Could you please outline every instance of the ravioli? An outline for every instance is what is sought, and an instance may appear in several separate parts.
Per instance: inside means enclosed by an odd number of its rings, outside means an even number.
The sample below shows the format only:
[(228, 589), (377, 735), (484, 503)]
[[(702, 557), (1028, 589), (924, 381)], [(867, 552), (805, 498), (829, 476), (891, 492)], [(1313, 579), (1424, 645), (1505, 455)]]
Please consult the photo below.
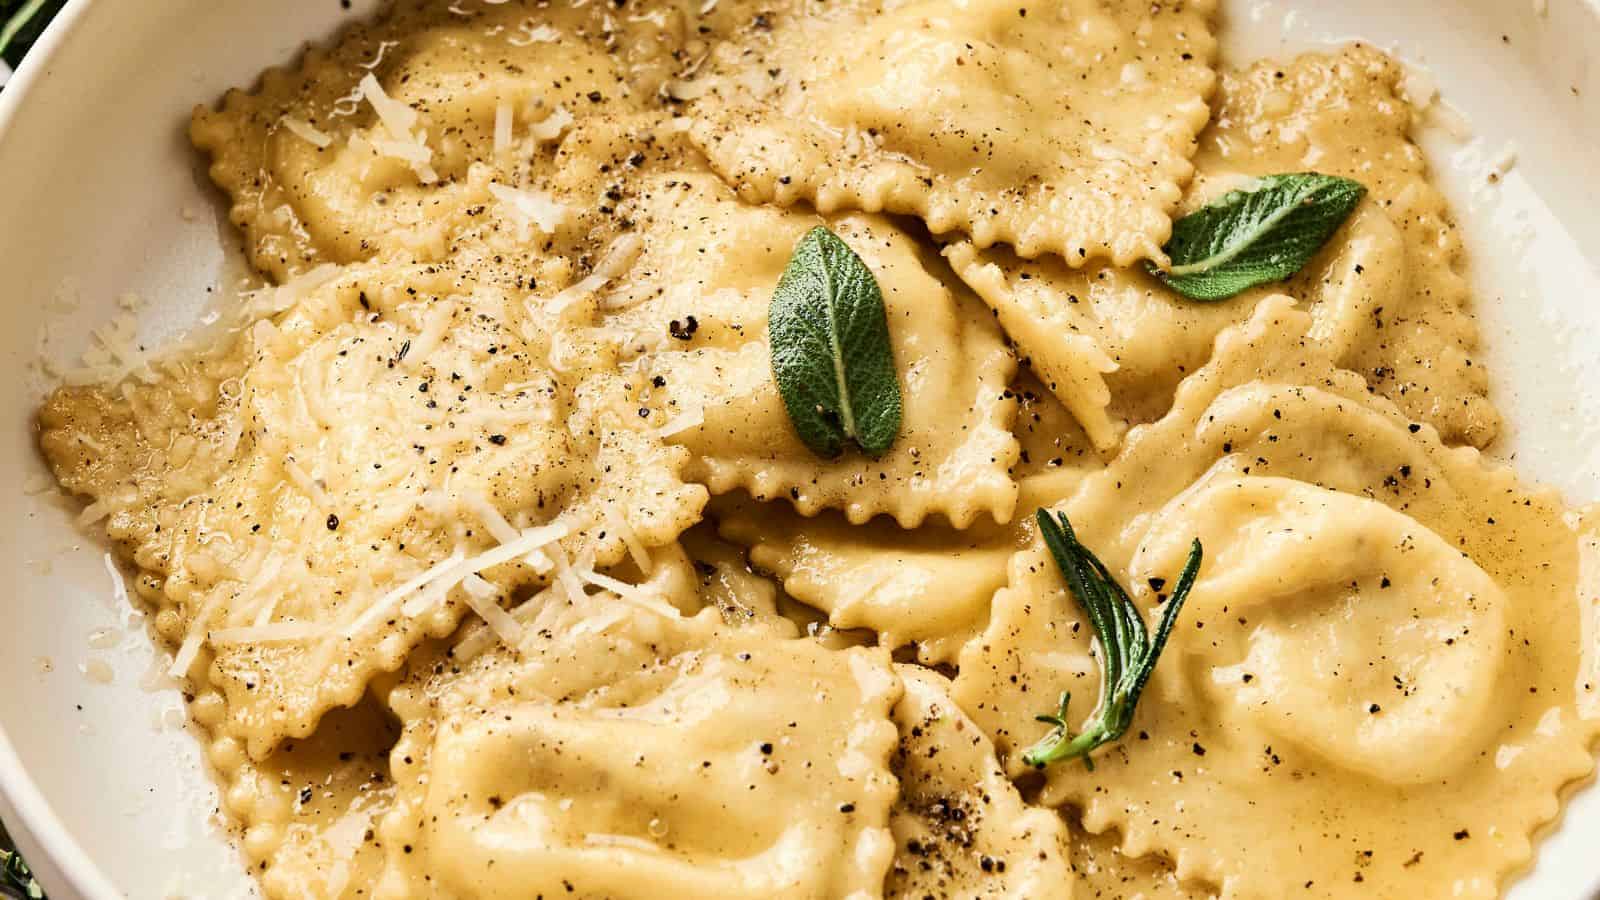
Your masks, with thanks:
[(1469, 309), (1461, 237), (1443, 197), (1428, 180), (1422, 153), (1409, 139), (1412, 111), (1396, 92), (1402, 72), (1393, 59), (1356, 44), (1333, 54), (1307, 54), (1284, 64), (1269, 60), (1223, 76), (1215, 117), (1200, 141), (1196, 178), (1183, 205), (1189, 209), (1262, 175), (1309, 169), (1358, 180), (1369, 189), (1368, 197), (1317, 258), (1286, 283), (1258, 288), (1219, 303), (1184, 300), (1141, 269), (1098, 264), (1076, 271), (1054, 259), (1024, 260), (1004, 250), (980, 251), (974, 242), (956, 242), (945, 251), (955, 269), (996, 312), (1001, 325), (1038, 374), (1067, 405), (1100, 448), (1114, 447), (1128, 424), (1154, 420), (1165, 412), (1178, 381), (1204, 364), (1219, 330), (1244, 320), (1273, 291), (1293, 295), (1317, 320), (1313, 332), (1342, 366), (1362, 372), (1373, 388), (1413, 417), (1436, 427), (1448, 442), (1486, 446), (1498, 431), (1498, 415), (1486, 399), (1487, 376), (1477, 356), (1477, 329)]
[[(1128, 854), (1160, 853), (1175, 862), (1178, 876), (1218, 884), (1224, 897), (1343, 896), (1352, 882), (1419, 896), (1442, 884), (1462, 897), (1497, 897), (1502, 879), (1528, 859), (1531, 834), (1554, 814), (1561, 787), (1593, 768), (1588, 748), (1600, 725), (1595, 658), (1580, 642), (1593, 613), (1594, 524), (1569, 520), (1558, 500), (1483, 462), (1475, 450), (1446, 448), (1433, 427), (1413, 421), (1330, 360), (1314, 331), (1317, 321), (1280, 296), (1262, 302), (1247, 325), (1223, 333), (1212, 362), (1181, 385), (1169, 416), (1132, 432), (1121, 454), (1062, 505), (1088, 544), (1145, 606), (1161, 602), (1195, 536), (1205, 545), (1206, 562), (1164, 659), (1141, 702), (1131, 736), (1097, 756), (1094, 772), (1070, 764), (1049, 769), (1043, 800), (1080, 807), (1090, 831), (1119, 830)], [(1098, 673), (1085, 624), (1043, 548), (1035, 546), (1014, 557), (988, 629), (963, 657), (956, 695), (1020, 772), (1019, 750), (1044, 733), (1028, 716), (1048, 708), (1061, 690), (1092, 698)]]
[[(349, 27), (329, 48), (310, 48), (296, 68), (268, 70), (254, 91), (230, 91), (216, 109), (197, 107), (190, 132), (196, 147), (211, 155), (210, 176), (231, 198), (230, 220), (243, 231), (247, 253), (256, 267), (280, 281), (322, 263), (349, 263), (378, 259), (429, 263), (454, 255), (460, 233), (503, 230), (530, 239), (524, 215), (503, 214), (496, 202), (507, 188), (526, 190), (556, 172), (555, 144), (569, 126), (596, 114), (611, 115), (646, 109), (676, 61), (691, 19), (700, 19), (689, 3), (655, 2), (649, 14), (614, 16), (597, 4), (525, 2), (461, 5), (421, 0), (404, 0), (375, 21)], [(560, 209), (546, 208), (534, 218), (560, 218)]]
[[(547, 332), (522, 337), (526, 307), (498, 290), (457, 277), (442, 266), (401, 268), (351, 268), (289, 300), (289, 311), (253, 325), (221, 362), (189, 361), (151, 385), (61, 390), (41, 412), (41, 444), (65, 487), (91, 497), (109, 516), (108, 529), (144, 573), (141, 593), (158, 605), (157, 631), (178, 650), (180, 674), (197, 658), (230, 707), (223, 731), (247, 742), (250, 755), (260, 760), (284, 737), (305, 737), (327, 709), (356, 703), (373, 673), (395, 669), (422, 639), (449, 633), (475, 604), (499, 602), (521, 587), (543, 583), (566, 557), (600, 567), (620, 561), (631, 542), (648, 547), (669, 543), (697, 520), (706, 492), (678, 477), (687, 454), (663, 445), (639, 423), (624, 385), (602, 371), (552, 368)], [(494, 549), (521, 543), (521, 553)]]
[[(246, 294), (219, 329), (157, 355), (102, 328), (100, 355), (39, 411), (39, 443), (58, 478), (140, 572), (135, 587), (174, 658), (245, 860), (268, 898), (974, 898), (1135, 900), (1496, 896), (1572, 783), (1589, 772), (1600, 719), (1600, 525), (1478, 454), (1496, 436), (1455, 222), (1413, 142), (1396, 62), (1364, 45), (1226, 72), (1215, 99), (1215, 0), (827, 0), (402, 0), (190, 121), (252, 264), (272, 285)], [(852, 247), (881, 289), (903, 416), (887, 452), (817, 456), (795, 434), (773, 375), (767, 310), (799, 238), (821, 226)], [(1175, 216), (1261, 176), (1309, 170), (1360, 180), (1370, 193), (1322, 252), (1292, 278), (1215, 304), (1179, 299), (1153, 276)], [(1089, 718), (1104, 652), (1036, 532), (1040, 509), (1063, 512), (1153, 620), (1197, 537), (1206, 550), (1199, 578), (1126, 733), (1082, 761), (1031, 770), (1021, 759), (1065, 694), (1072, 727)]]
[[(803, 516), (838, 508), (854, 523), (885, 513), (909, 529), (936, 512), (960, 528), (982, 515), (1005, 522), (1015, 505), (1016, 487), (1007, 471), (1017, 458), (1018, 445), (1010, 430), (1016, 404), (1006, 390), (1016, 363), (984, 308), (905, 232), (884, 218), (852, 215), (826, 220), (796, 211), (744, 205), (710, 175), (690, 172), (656, 176), (640, 189), (641, 245), (636, 263), (600, 297), (608, 327), (634, 365), (650, 418), (672, 442), (694, 454), (689, 474), (717, 495), (741, 488), (761, 499), (786, 497)], [(834, 460), (821, 459), (801, 442), (790, 423), (772, 375), (766, 316), (774, 288), (799, 237), (825, 220), (862, 258), (882, 286), (893, 356), (905, 400), (902, 427), (893, 445), (880, 459), (849, 452)]]
[(1081, 880), (1077, 895), (1102, 900), (1210, 900), (1216, 893), (1204, 886), (1181, 882), (1164, 860), (1154, 856), (1130, 857), (1122, 853), (1116, 833), (1092, 834), (1074, 826), (1071, 836), (1071, 866), (1074, 876)]
[(882, 645), (893, 649), (915, 644), (917, 659), (927, 665), (955, 663), (963, 645), (982, 630), (994, 592), (1005, 583), (1007, 561), (1031, 531), (1033, 510), (1062, 500), (1099, 461), (1059, 402), (1028, 378), (1010, 391), (1020, 403), (1016, 430), (1022, 450), (1013, 474), (1019, 480), (1018, 513), (1006, 526), (981, 520), (961, 530), (933, 522), (908, 531), (881, 517), (858, 525), (831, 511), (807, 519), (775, 503), (757, 503), (740, 494), (714, 500), (710, 512), (724, 538), (748, 548), (751, 564), (778, 577), (788, 595), (825, 613), (832, 627), (872, 630)]
[(896, 787), (888, 766), (897, 739), (889, 714), (901, 690), (883, 651), (829, 651), (810, 640), (780, 640), (759, 625), (729, 630), (713, 608), (691, 618), (634, 610), (621, 618), (595, 619), (596, 609), (578, 605), (520, 646), (520, 660), (497, 653), (403, 686), (390, 697), (407, 730), (393, 754), (400, 799), (381, 827), (388, 863), (375, 895), (381, 898), (570, 896), (615, 898), (673, 896), (760, 897), (876, 896), (894, 852), (887, 825)]
[[(389, 775), (388, 751), (395, 741), (395, 727), (379, 704), (368, 698), (352, 708), (331, 713), (308, 740), (287, 742), (261, 763), (249, 760), (239, 741), (224, 737), (209, 744), (207, 758), (222, 782), (222, 806), (241, 831), (240, 845), (247, 864), (258, 872), (264, 895), (275, 900), (363, 897), (381, 869), (383, 857), (375, 832), (379, 818), (392, 806), (394, 791)], [(220, 724), (226, 711), (214, 693), (195, 705), (195, 717), (203, 726)]]
[(983, 246), (1005, 241), (1027, 257), (1053, 252), (1076, 266), (1093, 256), (1128, 264), (1140, 258), (1160, 259), (1176, 206), (1214, 82), (1211, 2), (1148, 3), (1129, 0), (1081, 0), (1031, 7), (1006, 0), (847, 0), (826, 5), (796, 2), (761, 8), (742, 31), (710, 52), (703, 70), (678, 94), (692, 97), (693, 135), (716, 169), (748, 199), (790, 205), (803, 200), (826, 212), (855, 209), (918, 215), (934, 233), (961, 232)]
[(906, 690), (893, 712), (901, 736), (893, 767), (900, 781), (900, 794), (891, 812), (890, 824), (896, 843), (896, 858), (883, 892), (888, 896), (914, 898), (1012, 898), (1016, 900), (1069, 900), (1074, 894), (1067, 856), (1067, 830), (1064, 822), (1051, 811), (1026, 805), (997, 763), (992, 745), (949, 698), (949, 680), (920, 667), (898, 666)]

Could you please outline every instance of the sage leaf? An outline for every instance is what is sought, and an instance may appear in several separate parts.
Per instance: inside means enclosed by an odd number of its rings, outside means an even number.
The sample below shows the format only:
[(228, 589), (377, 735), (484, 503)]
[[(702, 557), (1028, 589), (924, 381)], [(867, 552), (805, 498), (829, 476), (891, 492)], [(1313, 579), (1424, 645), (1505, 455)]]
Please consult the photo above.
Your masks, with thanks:
[(882, 455), (894, 441), (901, 425), (902, 399), (891, 350), (887, 318), (879, 285), (869, 269), (841, 238), (819, 225), (798, 240), (774, 293), (768, 314), (772, 370), (789, 418), (802, 441), (814, 452), (829, 459), (841, 454), (847, 441), (853, 441), (870, 457)]
[(1261, 177), (1252, 188), (1232, 191), (1175, 222), (1171, 238), (1164, 249), (1172, 261), (1165, 271), (1149, 263), (1151, 272), (1184, 297), (1202, 301), (1224, 300), (1260, 284), (1286, 279), (1300, 270), (1329, 240), (1367, 192), (1362, 184), (1348, 179), (1314, 173), (1292, 173)]

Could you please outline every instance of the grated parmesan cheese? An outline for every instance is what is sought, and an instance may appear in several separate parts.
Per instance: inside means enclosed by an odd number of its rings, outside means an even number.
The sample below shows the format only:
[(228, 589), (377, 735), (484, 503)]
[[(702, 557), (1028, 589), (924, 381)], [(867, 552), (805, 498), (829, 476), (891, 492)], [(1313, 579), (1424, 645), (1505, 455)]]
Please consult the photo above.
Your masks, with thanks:
[[(372, 138), (365, 142), (380, 154), (400, 159), (409, 165), (422, 183), (429, 184), (438, 181), (438, 175), (430, 165), (432, 152), (426, 143), (425, 132), (412, 130), (418, 125), (419, 114), (411, 107), (388, 96), (376, 78), (369, 72), (360, 81), (358, 89), (362, 97), (372, 106), (379, 118), (382, 129), (388, 134), (388, 138)], [(356, 142), (357, 135), (352, 135), (351, 142), (354, 147), (360, 147)]]
[(691, 101), (699, 98), (710, 92), (711, 86), (710, 81), (688, 81), (672, 79), (665, 82), (662, 89), (666, 95), (672, 99), (680, 101)]
[(418, 615), (430, 608), (466, 578), (553, 544), (568, 534), (567, 525), (559, 523), (523, 530), (515, 540), (501, 545), (477, 556), (467, 559), (459, 549), (444, 560), (386, 593), (370, 608), (346, 628), (346, 635), (354, 635), (374, 625), (399, 605), (402, 613), (408, 616)]
[(566, 129), (574, 123), (574, 116), (563, 107), (558, 105), (546, 118), (530, 126), (530, 133), (534, 139), (540, 142), (550, 142), (559, 139)]
[(649, 574), (653, 568), (651, 558), (647, 549), (623, 514), (617, 513), (615, 506), (607, 508), (606, 519), (607, 523), (623, 541), (632, 560), (641, 573)]
[(458, 550), (442, 561), (386, 592), (364, 613), (346, 627), (346, 634), (352, 636), (365, 630), (387, 615), (394, 607), (418, 590), (426, 586), (461, 560), (464, 555)]
[(111, 554), (108, 552), (103, 554), (103, 564), (111, 580), (113, 601), (119, 610), (132, 608), (125, 581)]
[(501, 641), (509, 647), (513, 647), (520, 643), (523, 634), (522, 625), (496, 603), (492, 596), (481, 597), (468, 590), (467, 595), (467, 603), (479, 616)]
[(169, 675), (176, 678), (186, 677), (194, 661), (197, 657), (205, 635), (201, 629), (192, 626), (174, 657), (173, 662), (168, 671)]
[(332, 263), (323, 263), (286, 281), (282, 285), (246, 292), (242, 295), (244, 314), (247, 321), (261, 318), (283, 312), (302, 300), (312, 291), (319, 288), (339, 275), (340, 267)]
[(543, 234), (553, 234), (569, 217), (570, 209), (558, 202), (547, 192), (515, 188), (491, 182), (487, 189), (498, 201), (506, 206), (517, 220), (523, 225), (532, 224)]
[(512, 104), (507, 100), (502, 99), (497, 104), (495, 113), (493, 139), (493, 152), (497, 157), (505, 155), (510, 149), (513, 136), (514, 115)]
[(629, 269), (643, 250), (643, 236), (633, 233), (618, 238), (611, 243), (601, 260), (590, 274), (552, 296), (545, 304), (546, 313), (558, 316), (572, 303), (591, 295), (602, 288), (614, 278)]
[(578, 577), (590, 584), (613, 592), (620, 598), (642, 608), (667, 617), (675, 618), (680, 617), (677, 609), (666, 603), (650, 591), (609, 576), (589, 570), (576, 573)]
[(332, 144), (334, 138), (302, 119), (290, 116), (286, 116), (279, 121), (281, 125), (293, 134), (321, 149), (328, 147)]
[(704, 423), (704, 407), (695, 407), (686, 410), (673, 417), (657, 429), (657, 435), (663, 439), (683, 432), (701, 427)]
[(328, 495), (322, 487), (292, 458), (285, 458), (284, 463), (284, 469), (290, 480), (300, 491), (310, 497), (319, 508), (327, 508), (330, 504)]

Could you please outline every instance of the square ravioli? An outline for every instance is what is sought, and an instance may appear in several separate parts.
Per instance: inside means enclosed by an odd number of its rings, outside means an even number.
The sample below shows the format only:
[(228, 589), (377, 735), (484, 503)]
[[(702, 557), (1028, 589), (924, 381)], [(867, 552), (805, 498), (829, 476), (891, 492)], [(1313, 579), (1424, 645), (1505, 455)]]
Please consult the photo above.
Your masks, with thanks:
[(268, 295), (287, 308), (210, 351), (163, 361), (145, 382), (59, 389), (40, 412), (41, 446), (64, 487), (93, 500), (84, 522), (105, 518), (107, 530), (141, 571), (139, 592), (159, 610), (155, 627), (177, 650), (174, 674), (204, 671), (204, 682), (227, 697), (228, 714), (218, 731), (240, 738), (258, 760), (285, 737), (306, 737), (326, 710), (356, 703), (374, 673), (395, 669), (423, 639), (450, 633), (471, 610), (485, 610), (567, 568), (617, 563), (631, 548), (665, 545), (699, 519), (706, 491), (680, 479), (687, 452), (667, 446), (632, 413), (638, 401), (599, 358), (586, 367), (552, 363), (551, 339), (578, 324), (541, 315), (533, 328), (521, 299), (442, 267), (349, 267), (316, 285), (274, 289)]
[(878, 897), (894, 853), (888, 824), (897, 784), (888, 767), (897, 742), (890, 712), (902, 691), (885, 651), (829, 650), (809, 639), (787, 640), (758, 623), (729, 629), (714, 608), (689, 617), (639, 609), (602, 619), (580, 603), (559, 612), (509, 654), (497, 652), (461, 665), (422, 666), (389, 696), (405, 730), (394, 752), (397, 801), (379, 829), (388, 863), (374, 894), (380, 899), (555, 896), (645, 900), (663, 896), (777, 898)]
[(600, 4), (522, 0), (478, 5), (402, 0), (374, 21), (350, 26), (326, 47), (311, 47), (296, 67), (267, 70), (252, 91), (231, 90), (216, 108), (197, 107), (191, 123), (191, 141), (210, 158), (210, 175), (231, 199), (230, 220), (243, 231), (246, 253), (258, 269), (280, 281), (321, 264), (383, 259), (432, 262), (455, 254), (454, 234), (484, 228), (483, 214), (509, 198), (546, 235), (560, 219), (561, 210), (520, 193), (542, 176), (559, 172), (554, 145), (568, 128), (592, 116), (624, 114), (655, 106), (657, 87), (676, 67), (689, 17), (711, 30), (718, 18), (690, 13), (692, 3), (660, 0), (644, 15), (614, 16)]
[[(643, 393), (642, 415), (695, 456), (688, 473), (718, 494), (742, 488), (760, 498), (787, 498), (804, 516), (836, 508), (856, 523), (886, 513), (909, 529), (936, 513), (962, 528), (980, 515), (1008, 521), (1017, 495), (1008, 471), (1020, 452), (1010, 429), (1017, 405), (1006, 388), (1015, 370), (1015, 359), (983, 306), (904, 230), (883, 217), (854, 215), (826, 219), (802, 211), (746, 205), (710, 174), (691, 171), (653, 177), (638, 191), (637, 259), (598, 301)], [(829, 225), (861, 257), (882, 288), (894, 361), (904, 399), (903, 423), (894, 444), (877, 460), (855, 451), (824, 460), (802, 443), (788, 418), (773, 376), (766, 321), (773, 292), (798, 238), (817, 225)]]
[(1206, 101), (1214, 84), (1211, 0), (1071, 0), (1034, 6), (1009, 0), (843, 0), (827, 4), (795, 0), (759, 9), (742, 30), (715, 47), (692, 82), (667, 86), (690, 101), (694, 137), (718, 171), (747, 198), (784, 204), (807, 201), (825, 213), (849, 209), (918, 215), (934, 233), (962, 232), (982, 246), (1004, 241), (1028, 257), (1051, 252), (1078, 266), (1091, 256), (1127, 264), (1141, 258), (1161, 259), (1173, 209), (1190, 174), (1195, 137), (1208, 119)]
[(1485, 447), (1498, 432), (1499, 417), (1487, 399), (1488, 379), (1478, 354), (1478, 328), (1470, 310), (1462, 239), (1444, 197), (1428, 178), (1425, 161), (1410, 137), (1412, 110), (1397, 93), (1402, 70), (1390, 56), (1356, 44), (1338, 52), (1308, 54), (1286, 62), (1268, 61), (1223, 76), (1214, 122), (1201, 138), (1196, 177), (1183, 206), (1190, 209), (1261, 176), (1310, 169), (1360, 181), (1369, 192), (1352, 217), (1304, 269), (1286, 282), (1258, 287), (1226, 300), (1201, 303), (1181, 297), (1141, 268), (1096, 264), (1076, 271), (1053, 259), (1025, 260), (1001, 248), (983, 252), (972, 242), (956, 242), (945, 251), (953, 267), (990, 306), (1031, 367), (1067, 405), (1101, 449), (1115, 446), (1128, 424), (1153, 420), (1165, 412), (1179, 380), (1205, 363), (1218, 331), (1248, 318), (1257, 303), (1277, 291), (1293, 295), (1317, 318), (1314, 334), (1334, 351), (1340, 364), (1361, 372), (1378, 391), (1452, 441)]
[[(1048, 767), (1041, 802), (1078, 808), (1089, 831), (1119, 831), (1127, 855), (1158, 853), (1175, 863), (1177, 876), (1217, 885), (1223, 898), (1347, 897), (1346, 885), (1372, 883), (1397, 896), (1425, 896), (1442, 884), (1455, 896), (1488, 899), (1531, 854), (1531, 836), (1555, 814), (1562, 787), (1593, 769), (1589, 747), (1600, 730), (1600, 683), (1585, 635), (1592, 633), (1593, 570), (1600, 543), (1593, 516), (1571, 517), (1554, 494), (1524, 484), (1467, 448), (1453, 448), (1334, 362), (1315, 334), (1315, 319), (1281, 295), (1259, 303), (1252, 320), (1222, 332), (1214, 359), (1182, 384), (1168, 416), (1133, 430), (1119, 455), (1058, 506), (1146, 616), (1165, 603), (1193, 540), (1205, 547), (1200, 575), (1140, 702), (1129, 736), (1095, 755), (1093, 769), (1069, 762)], [(1048, 730), (1033, 718), (1069, 691), (1073, 725), (1087, 716), (1101, 676), (1091, 627), (1049, 554), (1038, 541), (1014, 557), (985, 633), (963, 653), (954, 696), (994, 740), (1014, 775), (1028, 770), (1020, 753)]]

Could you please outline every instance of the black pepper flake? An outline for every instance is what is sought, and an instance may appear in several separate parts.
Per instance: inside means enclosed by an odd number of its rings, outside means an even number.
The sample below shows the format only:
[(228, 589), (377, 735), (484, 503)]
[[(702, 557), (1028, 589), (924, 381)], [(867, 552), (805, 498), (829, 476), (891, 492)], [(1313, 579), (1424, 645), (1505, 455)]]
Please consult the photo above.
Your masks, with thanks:
[(1192, 751), (1194, 755), (1202, 757), (1206, 755), (1206, 750), (1199, 742), (1194, 742), (1192, 745)]
[(699, 325), (695, 316), (689, 315), (683, 320), (673, 319), (669, 324), (669, 333), (673, 338), (684, 341), (689, 341), (698, 329)]
[(602, 102), (604, 98), (602, 93), (597, 90), (588, 92), (587, 99), (594, 103), (598, 103)]
[(839, 811), (845, 814), (849, 814), (854, 812), (856, 808), (854, 802), (847, 802), (839, 806)]
[(340, 522), (336, 514), (329, 514), (326, 521), (326, 527), (331, 531), (338, 529)]
[(1470, 838), (1470, 832), (1466, 829), (1461, 829), (1463, 830), (1456, 831), (1453, 836), (1455, 840), (1460, 841)]
[(503, 434), (492, 434), (487, 437), (491, 444), (498, 446), (503, 446), (507, 441), (507, 437)]

